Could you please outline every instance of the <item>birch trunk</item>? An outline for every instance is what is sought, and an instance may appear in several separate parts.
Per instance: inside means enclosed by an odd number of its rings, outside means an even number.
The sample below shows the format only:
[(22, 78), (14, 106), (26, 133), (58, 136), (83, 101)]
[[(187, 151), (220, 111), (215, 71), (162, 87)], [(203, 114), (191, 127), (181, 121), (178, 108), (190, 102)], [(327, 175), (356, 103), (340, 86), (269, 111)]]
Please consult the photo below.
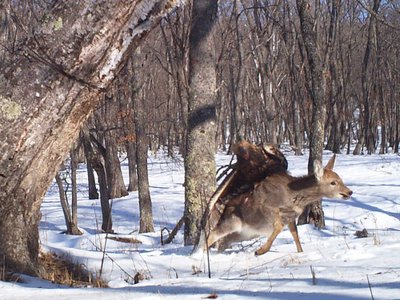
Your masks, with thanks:
[(72, 143), (77, 137), (82, 123), (99, 101), (100, 95), (115, 77), (121, 65), (147, 32), (170, 10), (176, 5), (175, 1), (158, 0), (134, 1), (83, 1), (59, 1), (51, 7), (37, 28), (31, 29), (36, 33), (20, 44), (20, 51), (9, 56), (14, 60), (1, 66), (0, 87), (0, 256), (6, 267), (14, 271), (37, 274), (39, 242), (38, 226), (41, 217), (40, 207), (44, 194), (55, 175), (57, 168), (65, 157)]

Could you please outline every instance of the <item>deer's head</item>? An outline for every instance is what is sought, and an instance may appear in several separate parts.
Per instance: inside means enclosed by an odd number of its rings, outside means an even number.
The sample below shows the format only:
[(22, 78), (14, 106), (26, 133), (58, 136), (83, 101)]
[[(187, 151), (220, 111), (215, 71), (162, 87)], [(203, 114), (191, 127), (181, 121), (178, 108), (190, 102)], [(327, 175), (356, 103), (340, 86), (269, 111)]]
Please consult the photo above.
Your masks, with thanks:
[(325, 197), (330, 198), (349, 199), (353, 192), (345, 185), (339, 175), (333, 171), (333, 167), (335, 162), (336, 155), (334, 155), (329, 161), (324, 169), (319, 161), (315, 161), (314, 166), (314, 174), (318, 181), (319, 186)]

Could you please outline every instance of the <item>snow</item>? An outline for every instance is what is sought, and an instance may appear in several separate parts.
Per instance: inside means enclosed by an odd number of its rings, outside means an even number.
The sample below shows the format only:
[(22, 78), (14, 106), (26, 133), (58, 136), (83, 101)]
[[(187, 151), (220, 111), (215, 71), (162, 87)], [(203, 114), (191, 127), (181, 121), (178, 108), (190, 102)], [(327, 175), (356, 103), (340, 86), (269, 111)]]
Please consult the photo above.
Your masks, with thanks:
[[(52, 185), (47, 193), (42, 206), (42, 220), (40, 226), (40, 243), (43, 250), (66, 255), (75, 261), (83, 264), (95, 274), (99, 274), (104, 248), (106, 251), (102, 276), (111, 288), (106, 289), (90, 288), (71, 288), (54, 284), (35, 278), (23, 276), (24, 283), (0, 282), (0, 299), (171, 299), (203, 299), (214, 296), (223, 299), (400, 299), (400, 157), (394, 154), (362, 156), (337, 155), (335, 170), (354, 193), (350, 200), (323, 200), (327, 227), (320, 231), (310, 225), (299, 226), (299, 233), (304, 252), (297, 254), (294, 242), (288, 230), (284, 230), (276, 239), (270, 252), (258, 257), (253, 253), (264, 239), (258, 239), (237, 244), (224, 252), (218, 253), (212, 250), (210, 254), (211, 278), (208, 278), (207, 258), (204, 254), (191, 255), (192, 247), (183, 246), (183, 234), (182, 229), (171, 244), (162, 246), (160, 242), (160, 230), (165, 227), (171, 230), (183, 214), (184, 201), (183, 174), (183, 162), (179, 159), (171, 160), (159, 154), (149, 157), (149, 175), (156, 233), (138, 234), (139, 214), (137, 193), (112, 201), (114, 236), (137, 238), (143, 244), (129, 244), (107, 239), (105, 234), (100, 233), (101, 213), (99, 200), (88, 200), (85, 166), (81, 165), (78, 174), (79, 185), (78, 220), (83, 236), (68, 236), (61, 233), (65, 227), (56, 185)], [(290, 172), (295, 175), (306, 174), (307, 156), (298, 157), (287, 151)], [(231, 157), (219, 153), (217, 159), (218, 166), (229, 163)], [(354, 233), (365, 228), (370, 233), (368, 238), (357, 238)], [(138, 272), (142, 273), (146, 279), (133, 285), (133, 276)], [(123, 161), (123, 171), (126, 181), (128, 176), (126, 161)], [(332, 153), (326, 152), (323, 159), (327, 162)]]

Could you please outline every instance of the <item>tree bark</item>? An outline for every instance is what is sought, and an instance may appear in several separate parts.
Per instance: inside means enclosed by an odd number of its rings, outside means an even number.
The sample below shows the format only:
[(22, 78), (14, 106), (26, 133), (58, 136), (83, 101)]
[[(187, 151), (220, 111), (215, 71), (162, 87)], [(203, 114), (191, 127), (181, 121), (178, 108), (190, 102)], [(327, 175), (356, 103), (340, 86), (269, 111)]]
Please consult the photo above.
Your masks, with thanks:
[(142, 97), (138, 95), (134, 99), (135, 118), (136, 142), (136, 159), (137, 165), (138, 185), (140, 220), (140, 224), (139, 233), (154, 232), (151, 197), (149, 188), (148, 169), (147, 159), (148, 153), (148, 143), (149, 145), (148, 137), (146, 133), (146, 123), (144, 105)]
[(88, 190), (89, 195), (89, 199), (99, 199), (99, 195), (97, 189), (95, 180), (93, 168), (87, 158), (87, 154), (85, 152), (86, 159), (86, 163), (88, 178), (88, 186), (89, 192)]
[(136, 151), (136, 147), (135, 142), (130, 142), (130, 141), (126, 143), (126, 148), (128, 161), (129, 181), (128, 187), (128, 191), (137, 191), (138, 189), (138, 177), (137, 172)]
[(360, 115), (359, 119), (360, 127), (360, 131), (357, 144), (353, 152), (354, 155), (360, 155), (363, 151), (365, 145), (368, 154), (372, 154), (375, 150), (374, 131), (372, 124), (372, 115), (374, 110), (372, 98), (372, 87), (375, 83), (371, 73), (375, 66), (377, 67), (373, 60), (372, 55), (376, 50), (376, 26), (377, 21), (376, 18), (380, 5), (381, 0), (374, 0), (372, 10), (374, 14), (369, 15), (368, 34), (367, 43), (366, 43), (361, 72), (362, 100), (360, 104)]
[(77, 137), (82, 123), (99, 101), (99, 96), (115, 77), (122, 63), (149, 30), (169, 11), (176, 5), (176, 1), (157, 0), (127, 1), (61, 1), (53, 2), (52, 7), (45, 13), (46, 17), (34, 30), (35, 34), (27, 37), (24, 42), (20, 41), (18, 52), (11, 55), (14, 61), (1, 66), (0, 91), (0, 255), (6, 266), (14, 271), (37, 274), (39, 242), (38, 227), (40, 219), (40, 206), (45, 192), (55, 175), (58, 167), (68, 152), (70, 145)]
[(71, 216), (70, 209), (68, 204), (64, 187), (62, 178), (61, 177), (59, 173), (57, 173), (55, 177), (57, 186), (58, 186), (59, 192), (60, 202), (62, 209), (67, 229), (66, 232), (69, 233), (72, 231), (71, 226)]
[[(297, 6), (300, 19), (300, 25), (310, 71), (311, 80), (311, 84), (309, 93), (313, 103), (312, 112), (312, 117), (310, 135), (310, 152), (308, 164), (308, 170), (311, 174), (314, 169), (314, 162), (317, 160), (322, 162), (322, 156), (324, 144), (325, 130), (325, 123), (326, 107), (324, 93), (322, 62), (318, 54), (317, 41), (317, 33), (314, 24), (314, 19), (312, 15), (309, 1), (301, 0), (297, 0)], [(299, 218), (299, 224), (309, 223), (313, 223), (321, 229), (324, 225), (324, 216), (322, 208), (321, 201), (310, 206)]]
[(215, 101), (216, 79), (212, 30), (215, 21), (217, 10), (217, 1), (198, 0), (193, 2), (192, 13), (192, 25), (189, 40), (189, 85), (190, 85), (188, 130), (185, 161), (185, 218), (184, 241), (185, 245), (193, 245), (197, 243), (201, 227), (201, 219), (205, 209), (207, 201), (211, 196), (215, 188), (215, 179), (216, 171), (214, 155), (215, 151), (216, 113)]
[(98, 179), (99, 183), (100, 193), (100, 200), (102, 215), (102, 231), (107, 232), (113, 232), (112, 227), (112, 221), (111, 208), (109, 203), (110, 197), (105, 167), (103, 161), (105, 154), (105, 150), (97, 141), (95, 149), (92, 146), (92, 142), (93, 138), (89, 135), (89, 131), (85, 128), (81, 130), (83, 143), (88, 162), (89, 162), (97, 174)]
[(104, 158), (106, 170), (108, 189), (109, 187), (109, 195), (111, 199), (124, 197), (128, 195), (126, 187), (124, 183), (118, 152), (117, 130), (118, 126), (118, 112), (119, 106), (114, 96), (110, 97), (106, 97), (102, 113), (103, 116), (101, 122), (105, 123), (104, 142), (105, 148), (106, 150)]
[(78, 235), (82, 234), (79, 229), (78, 226), (78, 216), (77, 211), (78, 205), (77, 200), (78, 202), (77, 189), (77, 177), (78, 161), (77, 152), (79, 148), (79, 147), (71, 150), (70, 154), (71, 178), (71, 214), (70, 227), (69, 234)]

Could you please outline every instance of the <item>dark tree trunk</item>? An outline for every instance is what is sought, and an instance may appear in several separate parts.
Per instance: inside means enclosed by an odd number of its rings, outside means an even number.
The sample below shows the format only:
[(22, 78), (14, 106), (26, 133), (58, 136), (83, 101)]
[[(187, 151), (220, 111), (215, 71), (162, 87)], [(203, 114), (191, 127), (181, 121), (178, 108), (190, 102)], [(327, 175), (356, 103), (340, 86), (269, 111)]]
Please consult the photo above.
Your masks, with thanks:
[(201, 219), (209, 199), (214, 191), (216, 171), (215, 162), (215, 150), (216, 112), (215, 101), (216, 77), (212, 29), (215, 21), (217, 10), (217, 1), (198, 0), (193, 2), (192, 13), (192, 25), (189, 40), (189, 85), (190, 85), (188, 130), (185, 160), (185, 217), (184, 241), (185, 245), (193, 245), (197, 243), (201, 227)]
[(69, 206), (66, 194), (66, 191), (63, 183), (63, 179), (61, 178), (60, 173), (57, 173), (55, 177), (57, 186), (58, 186), (59, 192), (60, 201), (65, 221), (67, 229), (65, 232), (68, 234), (77, 235), (83, 234), (79, 231), (79, 230), (76, 223), (75, 227), (72, 221), (72, 217), (71, 210)]
[(99, 182), (100, 190), (100, 198), (102, 214), (102, 231), (104, 232), (113, 233), (112, 224), (112, 218), (111, 209), (109, 201), (110, 200), (109, 191), (107, 184), (107, 179), (105, 169), (102, 163), (101, 164), (100, 156), (97, 155), (93, 157), (92, 164), (97, 174)]
[(86, 162), (87, 173), (88, 179), (88, 187), (89, 199), (99, 199), (99, 194), (97, 190), (96, 184), (93, 167), (92, 168), (90, 156), (91, 154), (88, 149), (87, 144), (85, 147), (85, 137), (83, 133), (81, 133), (79, 137), (80, 142), (83, 146), (84, 153)]
[(371, 63), (371, 56), (376, 47), (376, 25), (377, 21), (375, 15), (377, 16), (380, 5), (380, 0), (374, 0), (374, 4), (372, 9), (374, 14), (370, 14), (368, 28), (368, 36), (364, 54), (361, 73), (362, 99), (360, 107), (360, 131), (357, 144), (352, 154), (358, 155), (361, 154), (364, 146), (366, 147), (368, 154), (372, 154), (375, 150), (374, 131), (371, 121), (372, 122), (371, 114), (373, 114), (373, 107), (371, 97), (371, 88), (376, 83), (372, 83), (374, 79), (370, 73), (374, 66)]
[(137, 165), (138, 187), (139, 200), (140, 218), (140, 227), (139, 232), (143, 233), (146, 232), (154, 232), (151, 197), (149, 188), (148, 171), (147, 158), (148, 152), (148, 143), (149, 143), (145, 125), (146, 124), (144, 104), (141, 98), (138, 96), (134, 98), (135, 117), (136, 143), (136, 159)]
[(88, 131), (85, 127), (82, 131), (81, 137), (85, 150), (86, 156), (88, 161), (96, 172), (98, 178), (100, 191), (100, 199), (102, 214), (102, 230), (105, 232), (113, 232), (112, 227), (112, 221), (111, 208), (109, 202), (110, 198), (108, 185), (105, 167), (103, 163), (103, 159), (106, 150), (97, 143), (97, 147), (93, 148), (91, 140), (94, 140), (90, 136)]
[[(324, 144), (325, 130), (325, 121), (326, 109), (324, 93), (322, 62), (318, 54), (317, 39), (317, 33), (315, 27), (315, 21), (311, 13), (311, 9), (309, 1), (301, 0), (297, 0), (297, 6), (300, 19), (302, 37), (304, 42), (304, 46), (307, 54), (307, 59), (310, 71), (311, 84), (309, 93), (313, 102), (312, 113), (312, 118), (310, 132), (310, 154), (308, 164), (308, 170), (311, 174), (314, 169), (314, 162), (317, 160), (322, 162), (322, 156)], [(321, 201), (309, 206), (299, 218), (299, 224), (309, 223), (310, 222), (315, 224), (321, 229), (324, 225), (324, 216), (322, 208)]]
[(85, 154), (87, 160), (86, 163), (88, 179), (89, 199), (99, 199), (99, 195), (97, 189), (95, 180), (93, 168), (92, 166), (87, 158), (87, 156), (86, 151)]
[(68, 204), (63, 182), (59, 173), (57, 173), (55, 177), (57, 186), (58, 186), (60, 201), (65, 221), (67, 229), (66, 232), (70, 234), (72, 232), (71, 225), (71, 216), (70, 209)]
[(128, 63), (123, 70), (123, 76), (120, 76), (118, 81), (119, 85), (117, 87), (120, 92), (119, 102), (120, 108), (119, 114), (121, 115), (123, 129), (123, 139), (126, 152), (126, 155), (128, 162), (129, 179), (127, 191), (138, 191), (138, 186), (137, 168), (136, 159), (136, 136), (134, 122), (134, 100), (133, 100), (137, 93), (135, 83), (131, 85), (127, 85), (126, 82), (129, 82), (131, 77), (134, 77), (134, 70), (132, 70), (132, 64)]
[(77, 178), (76, 178), (78, 166), (78, 161), (77, 152), (79, 148), (72, 150), (70, 154), (71, 162), (70, 160), (71, 172), (71, 212), (70, 229), (69, 234), (77, 235), (82, 234), (79, 230), (78, 227), (78, 221), (77, 210), (78, 206), (77, 189)]
[(109, 194), (112, 199), (116, 198), (120, 198), (128, 195), (128, 193), (124, 183), (122, 174), (120, 161), (118, 155), (117, 141), (115, 137), (115, 132), (107, 132), (105, 135), (105, 142), (106, 154), (104, 159), (105, 163), (107, 177), (107, 181), (109, 189)]
[(109, 191), (109, 195), (111, 199), (118, 198), (128, 195), (127, 189), (126, 189), (122, 175), (121, 166), (118, 154), (118, 144), (117, 139), (118, 113), (119, 106), (116, 102), (116, 97), (105, 97), (104, 110), (102, 110), (102, 118), (105, 124), (104, 141), (105, 149), (106, 149), (104, 158), (106, 171), (107, 181)]
[(137, 173), (136, 152), (136, 147), (135, 142), (127, 142), (126, 148), (128, 161), (129, 178), (128, 191), (137, 191), (138, 189), (138, 177)]

